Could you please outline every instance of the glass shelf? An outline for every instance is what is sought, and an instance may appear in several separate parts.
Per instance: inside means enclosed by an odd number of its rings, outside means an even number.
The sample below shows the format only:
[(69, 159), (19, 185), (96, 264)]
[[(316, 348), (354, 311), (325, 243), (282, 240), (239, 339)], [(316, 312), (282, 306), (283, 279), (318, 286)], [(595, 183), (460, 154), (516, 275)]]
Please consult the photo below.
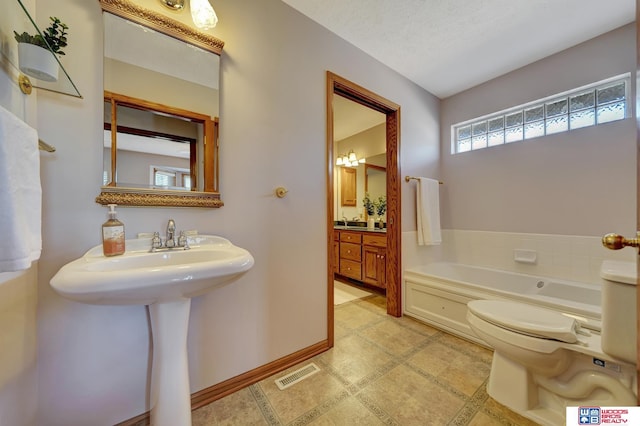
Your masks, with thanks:
[[(21, 1), (21, 0), (14, 1), (16, 2), (8, 2), (8, 10), (4, 11), (0, 19), (0, 58), (1, 64), (3, 69), (14, 77), (21, 87), (24, 73), (19, 69), (18, 44), (15, 39), (13, 30), (20, 34), (26, 32), (32, 35), (38, 34), (42, 36), (42, 32), (36, 24)], [(49, 91), (79, 98), (83, 98), (62, 64), (60, 57), (51, 51), (50, 53), (54, 56), (59, 66), (58, 80), (53, 82), (49, 82), (32, 77), (27, 75), (30, 85), (35, 88)], [(47, 22), (42, 23), (44, 27), (48, 27), (51, 21), (47, 20)], [(60, 20), (64, 23), (64, 17), (60, 16)]]

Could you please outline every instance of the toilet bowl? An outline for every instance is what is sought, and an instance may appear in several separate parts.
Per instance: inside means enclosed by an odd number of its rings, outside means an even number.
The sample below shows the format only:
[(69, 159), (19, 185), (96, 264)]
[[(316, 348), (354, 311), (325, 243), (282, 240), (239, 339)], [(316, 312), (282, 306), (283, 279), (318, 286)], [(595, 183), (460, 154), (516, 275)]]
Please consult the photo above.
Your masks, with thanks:
[[(513, 301), (495, 300), (475, 300), (468, 303), (467, 320), (474, 333), (494, 349), (494, 353), (487, 391), (492, 398), (516, 412), (541, 424), (548, 425), (564, 424), (566, 407), (581, 406), (636, 406), (635, 289), (635, 279), (631, 279), (623, 286), (620, 282), (603, 279), (602, 333), (584, 328), (578, 320), (560, 312)], [(620, 304), (622, 300), (633, 301), (633, 305), (621, 310)], [(602, 269), (610, 268), (611, 264), (605, 262)], [(611, 351), (603, 350), (603, 346), (610, 347)], [(604, 338), (608, 331), (610, 337)]]
[(570, 357), (570, 346), (565, 347), (562, 342), (572, 344), (578, 342), (577, 331), (581, 329), (576, 320), (563, 315), (557, 312), (516, 302), (492, 300), (476, 300), (468, 304), (467, 320), (475, 334), (493, 347), (495, 351), (505, 353), (508, 357), (521, 363), (531, 371), (546, 376), (555, 376), (566, 370)]

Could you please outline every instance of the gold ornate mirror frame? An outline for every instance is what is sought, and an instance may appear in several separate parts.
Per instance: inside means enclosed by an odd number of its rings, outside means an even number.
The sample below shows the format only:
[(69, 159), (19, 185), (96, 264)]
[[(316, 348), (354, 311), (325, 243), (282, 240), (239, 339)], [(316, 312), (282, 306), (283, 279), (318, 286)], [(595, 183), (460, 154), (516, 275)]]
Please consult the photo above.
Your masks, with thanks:
[(103, 12), (108, 12), (120, 17), (134, 22), (208, 51), (219, 55), (222, 53), (224, 42), (210, 35), (198, 31), (193, 28), (159, 13), (143, 8), (134, 4), (129, 0), (97, 0), (100, 2)]
[[(224, 42), (214, 37), (196, 30), (182, 23), (150, 10), (138, 6), (127, 0), (99, 0), (103, 12), (107, 12), (134, 22), (212, 53), (220, 55), (224, 46)], [(96, 198), (96, 202), (103, 205), (114, 204), (129, 206), (158, 206), (181, 207), (200, 207), (217, 208), (223, 206), (219, 192), (174, 191), (142, 188), (114, 187), (101, 187), (101, 194)]]

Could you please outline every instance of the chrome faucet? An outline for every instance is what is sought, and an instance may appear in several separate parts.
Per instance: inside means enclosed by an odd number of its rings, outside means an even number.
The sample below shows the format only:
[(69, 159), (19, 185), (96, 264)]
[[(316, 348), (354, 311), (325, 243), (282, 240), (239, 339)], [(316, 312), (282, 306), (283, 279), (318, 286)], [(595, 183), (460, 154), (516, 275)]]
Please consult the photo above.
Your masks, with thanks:
[(167, 226), (166, 233), (166, 237), (165, 246), (169, 248), (172, 248), (176, 246), (175, 233), (176, 229), (175, 227), (175, 223), (173, 219), (169, 219)]
[(345, 228), (347, 225), (348, 227), (348, 221), (347, 217), (343, 215), (342, 219), (344, 223)]
[(166, 249), (181, 248), (185, 250), (190, 249), (187, 237), (184, 231), (180, 231), (179, 236), (176, 241), (176, 228), (174, 219), (169, 219), (166, 230), (166, 238), (163, 244), (159, 232), (155, 232), (151, 241), (151, 252), (155, 252), (162, 249)]

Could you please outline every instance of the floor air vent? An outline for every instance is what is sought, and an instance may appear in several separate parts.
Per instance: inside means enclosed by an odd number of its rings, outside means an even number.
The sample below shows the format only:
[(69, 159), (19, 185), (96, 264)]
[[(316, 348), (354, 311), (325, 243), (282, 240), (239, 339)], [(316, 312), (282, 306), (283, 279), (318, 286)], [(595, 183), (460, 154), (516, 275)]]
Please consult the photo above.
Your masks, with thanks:
[(274, 381), (280, 390), (283, 390), (304, 379), (320, 371), (320, 369), (313, 363), (308, 365), (284, 376)]

